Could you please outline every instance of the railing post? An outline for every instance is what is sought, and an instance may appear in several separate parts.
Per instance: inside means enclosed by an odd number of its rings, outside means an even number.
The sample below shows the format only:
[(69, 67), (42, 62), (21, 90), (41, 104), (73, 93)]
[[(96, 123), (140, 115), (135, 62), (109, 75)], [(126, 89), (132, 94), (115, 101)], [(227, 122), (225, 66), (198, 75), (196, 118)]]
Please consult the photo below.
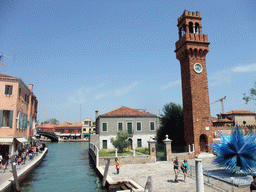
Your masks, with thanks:
[(195, 152), (194, 144), (192, 144), (192, 152)]
[(133, 150), (133, 156), (135, 156), (135, 147)]
[(188, 147), (189, 153), (191, 153), (191, 149), (189, 144)]

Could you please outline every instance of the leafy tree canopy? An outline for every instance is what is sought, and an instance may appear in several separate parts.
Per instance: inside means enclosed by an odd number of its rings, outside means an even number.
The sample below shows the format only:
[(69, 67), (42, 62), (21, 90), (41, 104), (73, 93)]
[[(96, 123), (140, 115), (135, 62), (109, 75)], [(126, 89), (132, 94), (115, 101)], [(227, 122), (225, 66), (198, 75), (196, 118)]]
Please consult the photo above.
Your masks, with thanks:
[(123, 153), (124, 151), (124, 149), (128, 148), (129, 144), (129, 141), (127, 140), (129, 135), (128, 133), (122, 132), (118, 132), (117, 137), (115, 140), (112, 138), (111, 141), (115, 148), (117, 148), (119, 153)]
[(256, 81), (253, 86), (254, 87), (250, 89), (250, 95), (248, 96), (247, 97), (245, 92), (243, 95), (245, 96), (243, 96), (243, 100), (245, 100), (245, 103), (248, 104), (250, 100), (251, 101), (254, 101), (256, 105)]
[(55, 125), (59, 124), (59, 121), (58, 120), (54, 118), (51, 118), (43, 122), (41, 122), (41, 125), (44, 124), (50, 123)]
[(184, 145), (184, 134), (183, 115), (183, 109), (181, 105), (170, 102), (172, 103), (165, 104), (162, 110), (162, 112), (164, 113), (160, 114), (160, 123), (161, 123), (160, 127), (157, 132), (158, 142), (162, 143), (161, 142), (166, 138), (166, 135), (168, 135), (168, 138), (172, 140), (172, 145), (175, 146), (180, 146)]

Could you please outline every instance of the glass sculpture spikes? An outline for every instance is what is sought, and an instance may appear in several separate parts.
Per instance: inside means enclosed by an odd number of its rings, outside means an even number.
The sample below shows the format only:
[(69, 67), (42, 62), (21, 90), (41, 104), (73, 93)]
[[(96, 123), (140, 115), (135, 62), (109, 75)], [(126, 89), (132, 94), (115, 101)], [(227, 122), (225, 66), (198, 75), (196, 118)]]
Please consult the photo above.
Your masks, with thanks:
[(217, 164), (221, 167), (222, 167), (229, 172), (233, 173), (237, 170), (237, 166), (238, 167), (242, 170), (248, 173), (252, 172), (252, 168), (256, 168), (256, 138), (255, 133), (248, 134), (247, 136), (244, 136), (242, 130), (236, 126), (232, 131), (231, 135), (225, 134), (220, 132), (221, 142), (219, 143), (210, 144), (213, 151), (217, 156), (213, 161), (213, 163)]

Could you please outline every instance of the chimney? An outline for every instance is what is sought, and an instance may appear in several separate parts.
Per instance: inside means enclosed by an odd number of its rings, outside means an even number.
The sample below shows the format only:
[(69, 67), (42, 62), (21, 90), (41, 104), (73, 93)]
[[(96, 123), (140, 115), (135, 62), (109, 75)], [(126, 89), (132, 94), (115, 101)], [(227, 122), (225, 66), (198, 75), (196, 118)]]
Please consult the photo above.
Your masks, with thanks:
[(33, 88), (33, 84), (29, 84), (29, 89), (32, 93)]
[(96, 110), (95, 113), (95, 121), (97, 119), (98, 115), (98, 110)]

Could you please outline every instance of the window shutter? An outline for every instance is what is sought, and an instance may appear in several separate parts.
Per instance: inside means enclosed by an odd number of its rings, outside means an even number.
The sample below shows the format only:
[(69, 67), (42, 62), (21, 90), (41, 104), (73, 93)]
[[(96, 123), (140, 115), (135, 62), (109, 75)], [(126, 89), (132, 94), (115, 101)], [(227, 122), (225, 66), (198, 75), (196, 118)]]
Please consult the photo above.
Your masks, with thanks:
[(3, 114), (3, 110), (0, 110), (0, 127), (2, 127), (2, 120)]
[(30, 131), (32, 127), (32, 117), (30, 117)]
[(13, 110), (10, 110), (9, 124), (9, 127), (12, 128), (13, 116)]
[(13, 86), (10, 86), (10, 89), (9, 94), (12, 95)]
[(27, 129), (27, 122), (28, 118), (27, 120), (27, 115), (25, 115), (25, 129)]

